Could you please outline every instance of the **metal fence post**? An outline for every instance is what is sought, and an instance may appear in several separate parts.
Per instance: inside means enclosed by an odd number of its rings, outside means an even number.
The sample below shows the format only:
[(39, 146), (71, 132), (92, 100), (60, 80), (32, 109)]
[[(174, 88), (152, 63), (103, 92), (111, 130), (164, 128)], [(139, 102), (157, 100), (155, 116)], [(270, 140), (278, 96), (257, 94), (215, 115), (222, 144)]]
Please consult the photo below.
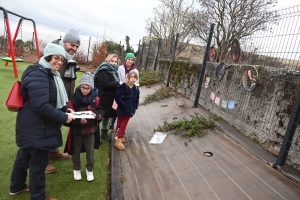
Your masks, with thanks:
[(158, 39), (158, 47), (156, 56), (155, 61), (154, 67), (154, 71), (156, 71), (157, 66), (158, 56), (161, 45), (161, 40), (163, 39), (159, 38)]
[(196, 108), (198, 107), (198, 103), (201, 91), (201, 88), (203, 81), (205, 73), (206, 65), (208, 57), (208, 54), (211, 43), (213, 33), (215, 24), (212, 23), (210, 29), (210, 31), (208, 40), (206, 48), (205, 55), (203, 61), (202, 67), (199, 79), (198, 87), (195, 100), (194, 105), (195, 109)]
[(140, 57), (140, 66), (142, 64), (143, 58), (143, 54), (145, 43), (146, 42), (143, 42), (142, 47), (142, 49)]
[(149, 45), (149, 46), (146, 59), (145, 68), (145, 72), (147, 69), (147, 68), (149, 60), (149, 55), (151, 50), (151, 46), (152, 40), (150, 40)]
[(282, 144), (280, 150), (275, 166), (284, 166), (286, 161), (291, 144), (293, 140), (294, 134), (297, 127), (298, 122), (300, 113), (300, 88), (299, 86), (297, 95), (293, 108), (288, 125), (286, 131)]
[(173, 53), (172, 60), (169, 71), (168, 72), (168, 77), (166, 87), (169, 87), (169, 84), (171, 76), (172, 69), (174, 65), (174, 61), (175, 59), (177, 46), (179, 35), (179, 33), (176, 34), (176, 39), (173, 51), (171, 52)]

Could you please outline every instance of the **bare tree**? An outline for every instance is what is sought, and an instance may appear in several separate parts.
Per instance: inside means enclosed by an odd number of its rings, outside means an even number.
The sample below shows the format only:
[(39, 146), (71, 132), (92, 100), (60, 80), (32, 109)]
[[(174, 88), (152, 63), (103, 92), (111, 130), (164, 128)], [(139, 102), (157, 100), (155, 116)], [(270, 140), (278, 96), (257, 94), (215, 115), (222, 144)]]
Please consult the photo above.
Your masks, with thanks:
[(189, 16), (190, 12), (193, 8), (194, 0), (189, 1), (189, 4), (186, 4), (184, 0), (160, 0), (161, 4), (153, 9), (154, 14), (154, 18), (148, 18), (146, 21), (146, 30), (150, 35), (158, 38), (162, 38), (162, 54), (166, 55), (170, 55), (170, 49), (174, 42), (174, 38), (177, 33), (179, 33), (179, 38), (178, 42), (176, 55), (178, 55), (181, 51), (185, 49), (185, 48), (192, 38), (191, 32), (192, 30), (190, 26), (187, 26), (188, 20), (187, 16)]
[(202, 0), (197, 0), (199, 4), (199, 9), (194, 9), (193, 13), (190, 17), (190, 24), (194, 29), (194, 35), (198, 37), (200, 40), (207, 41), (209, 27), (211, 23), (215, 23), (216, 25), (214, 37), (214, 41), (216, 42), (218, 54), (217, 61), (224, 60), (229, 49), (234, 39), (240, 39), (250, 35), (257, 31), (266, 29), (269, 23), (273, 22), (276, 18), (276, 12), (270, 10), (276, 2), (276, 0)]

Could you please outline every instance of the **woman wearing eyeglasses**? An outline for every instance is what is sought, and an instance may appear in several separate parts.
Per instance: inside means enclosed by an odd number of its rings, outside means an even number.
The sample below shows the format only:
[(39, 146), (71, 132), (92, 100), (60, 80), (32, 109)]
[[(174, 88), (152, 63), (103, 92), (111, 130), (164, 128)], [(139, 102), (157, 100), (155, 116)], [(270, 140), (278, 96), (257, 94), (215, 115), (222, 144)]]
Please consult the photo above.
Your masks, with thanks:
[(111, 142), (111, 138), (108, 135), (108, 129), (109, 119), (112, 118), (116, 118), (116, 110), (112, 109), (113, 101), (114, 101), (117, 90), (117, 86), (121, 85), (123, 82), (119, 80), (119, 78), (117, 74), (118, 66), (118, 62), (119, 60), (117, 55), (115, 54), (110, 54), (103, 63), (99, 66), (95, 72), (94, 76), (94, 80), (95, 86), (98, 90), (98, 95), (100, 98), (101, 106), (103, 107), (104, 111), (104, 115), (102, 119), (101, 139), (102, 138), (106, 140), (106, 141)]
[[(45, 170), (48, 163), (48, 159), (49, 150), (57, 147), (62, 146), (62, 134), (60, 129), (62, 124), (71, 122), (74, 118), (66, 113), (68, 110), (73, 111), (66, 106), (68, 99), (63, 83), (57, 70), (61, 67), (65, 60), (65, 52), (64, 47), (51, 43), (44, 48), (43, 55), (37, 63), (28, 67), (24, 72), (22, 76), (22, 86), (21, 91), (24, 104), (23, 108), (18, 111), (16, 122), (16, 143), (19, 148), (17, 154), (13, 168), (11, 178), (10, 195), (15, 195), (21, 192), (30, 191), (31, 199), (55, 199), (46, 197), (45, 190), (46, 185), (45, 178)], [(30, 186), (26, 184), (27, 174), (29, 168), (29, 180)]]

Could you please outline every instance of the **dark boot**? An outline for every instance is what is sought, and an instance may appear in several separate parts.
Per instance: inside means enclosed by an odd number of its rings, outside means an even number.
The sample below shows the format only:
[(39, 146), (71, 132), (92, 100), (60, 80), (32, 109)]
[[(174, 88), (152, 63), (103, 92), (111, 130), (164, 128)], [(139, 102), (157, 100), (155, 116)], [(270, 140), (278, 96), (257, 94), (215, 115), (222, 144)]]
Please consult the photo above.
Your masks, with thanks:
[(101, 129), (101, 138), (102, 138), (108, 142), (111, 142), (111, 140), (109, 136), (108, 135), (108, 129)]

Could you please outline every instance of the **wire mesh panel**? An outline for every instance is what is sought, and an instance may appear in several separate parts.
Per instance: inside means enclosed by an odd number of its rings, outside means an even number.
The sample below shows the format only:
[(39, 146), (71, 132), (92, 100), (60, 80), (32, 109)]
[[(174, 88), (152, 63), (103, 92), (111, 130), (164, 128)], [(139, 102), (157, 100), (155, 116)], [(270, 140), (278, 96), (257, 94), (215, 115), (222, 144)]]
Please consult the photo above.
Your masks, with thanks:
[[(218, 67), (219, 63), (211, 63), (206, 72), (206, 78), (210, 82), (202, 85), (203, 89), (200, 98), (200, 104), (202, 104), (208, 109), (220, 115), (244, 132), (248, 136), (260, 144), (266, 149), (277, 155), (281, 146), (284, 135), (285, 135), (300, 84), (300, 19), (299, 21), (300, 12), (299, 5), (291, 8), (275, 11), (278, 17), (276, 21), (263, 31), (257, 32), (250, 36), (243, 38), (239, 41), (240, 54), (238, 59), (234, 61), (234, 53), (230, 50), (224, 61), (226, 66), (225, 73), (222, 79), (218, 81)], [(298, 153), (300, 145), (300, 132), (299, 127), (297, 127), (291, 146), (289, 153), (289, 164), (293, 164), (296, 168), (300, 168), (300, 157)]]
[[(266, 149), (276, 155), (278, 155), (290, 119), (300, 82), (300, 22), (299, 18), (300, 12), (300, 6), (296, 6), (291, 8), (275, 11), (277, 17), (276, 20), (263, 30), (241, 39), (234, 40), (224, 58), (218, 62), (214, 59), (208, 59), (204, 80), (201, 84), (201, 90), (199, 102), (200, 105), (223, 118)], [(197, 47), (198, 51), (193, 53), (193, 56), (197, 55), (202, 61), (190, 60), (185, 59), (193, 57), (188, 53), (197, 48), (190, 45), (187, 49), (178, 56), (174, 64), (172, 71), (170, 83), (191, 99), (195, 99), (197, 89), (199, 82), (199, 77), (202, 67), (201, 66), (205, 52), (205, 46)], [(292, 164), (296, 168), (300, 169), (300, 156), (298, 153), (300, 146), (300, 130), (298, 125), (289, 151), (288, 164)], [(166, 59), (160, 59), (158, 67), (163, 75), (167, 74), (171, 61)]]

